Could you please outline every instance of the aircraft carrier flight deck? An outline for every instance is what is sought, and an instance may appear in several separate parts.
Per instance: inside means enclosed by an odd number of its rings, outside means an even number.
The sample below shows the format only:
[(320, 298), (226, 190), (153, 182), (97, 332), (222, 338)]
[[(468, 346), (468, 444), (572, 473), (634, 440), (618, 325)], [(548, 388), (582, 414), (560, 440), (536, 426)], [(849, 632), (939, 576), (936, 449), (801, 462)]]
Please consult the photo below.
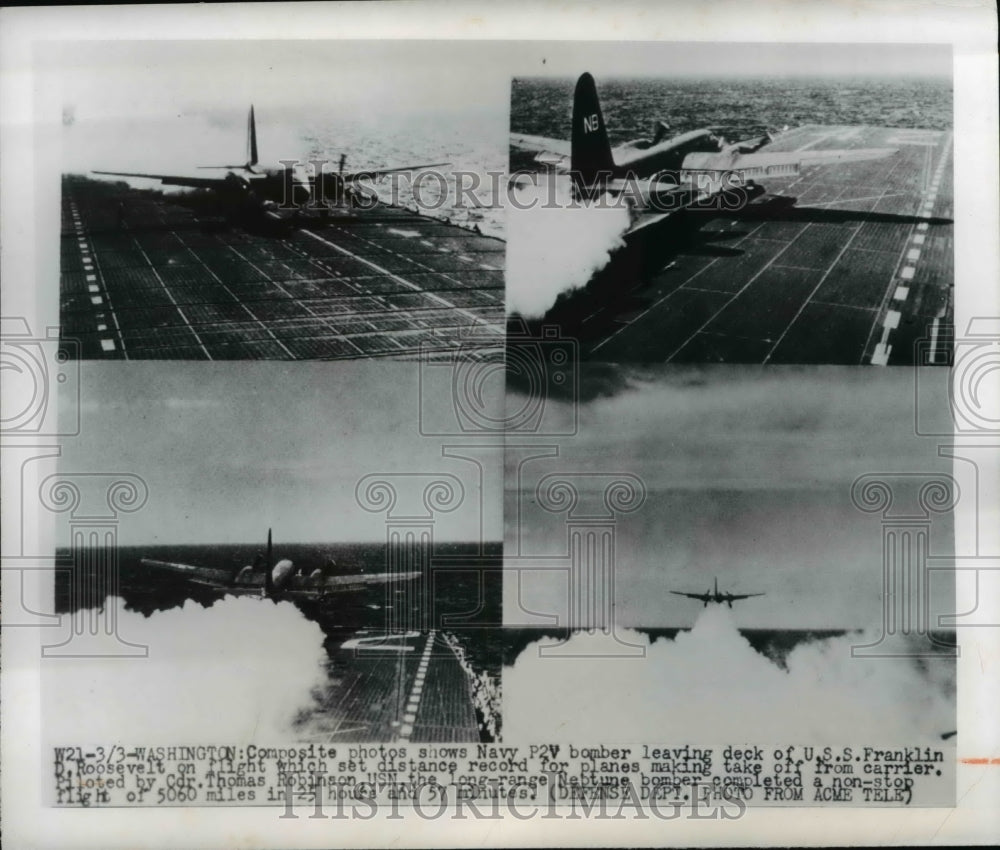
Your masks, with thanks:
[(344, 643), (338, 650), (336, 684), (324, 697), (322, 713), (309, 725), (309, 738), (319, 742), (407, 741), (420, 742), (476, 742), (480, 740), (479, 728), (466, 675), (453, 651), (436, 631), (384, 634), (369, 637), (357, 637)]
[(334, 213), (324, 221), (314, 217), (276, 237), (206, 222), (168, 196), (74, 176), (63, 176), (60, 321), (62, 338), (76, 340), (78, 357), (89, 359), (350, 359), (380, 357), (446, 356), (457, 350), (502, 349), (504, 330), (504, 241), (386, 204), (367, 211)]
[(580, 339), (584, 358), (614, 362), (695, 362), (949, 365), (954, 282), (953, 139), (949, 131), (811, 125), (784, 132), (767, 147), (768, 152), (891, 147), (899, 152), (886, 159), (804, 167), (797, 177), (760, 179), (766, 193), (797, 200), (784, 210), (780, 202), (758, 215), (712, 217), (637, 286), (624, 292), (626, 275), (608, 270), (609, 288), (617, 290), (619, 298), (591, 297), (562, 328)]

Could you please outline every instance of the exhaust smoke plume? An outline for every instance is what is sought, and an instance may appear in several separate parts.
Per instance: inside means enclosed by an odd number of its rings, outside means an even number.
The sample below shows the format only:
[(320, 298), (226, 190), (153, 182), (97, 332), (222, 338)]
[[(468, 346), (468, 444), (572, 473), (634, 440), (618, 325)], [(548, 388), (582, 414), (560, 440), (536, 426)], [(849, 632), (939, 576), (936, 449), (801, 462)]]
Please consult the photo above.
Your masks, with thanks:
[(586, 204), (573, 200), (568, 180), (545, 180), (536, 184), (518, 185), (512, 188), (507, 204), (506, 302), (508, 315), (517, 314), (530, 319), (544, 316), (560, 294), (578, 289), (586, 285), (593, 275), (607, 264), (613, 252), (624, 245), (623, 238), (631, 223), (630, 213), (626, 205), (612, 202), (609, 196), (597, 202)]
[[(528, 646), (504, 676), (505, 707), (504, 738), (513, 741), (668, 741), (716, 743), (759, 742), (940, 744), (942, 734), (955, 728), (954, 668), (945, 658), (852, 659), (851, 645), (873, 643), (878, 634), (851, 634), (802, 642), (785, 657), (785, 669), (755, 650), (736, 628), (730, 610), (714, 605), (706, 607), (691, 630), (679, 632), (674, 639), (651, 639), (635, 632), (627, 633), (628, 642), (645, 644), (646, 657), (634, 659), (538, 657), (537, 645)], [(578, 632), (569, 639), (578, 652), (593, 646), (595, 655), (606, 649), (607, 637)]]
[(297, 712), (312, 705), (312, 691), (325, 682), (323, 635), (318, 625), (307, 620), (291, 603), (228, 597), (207, 608), (188, 600), (183, 606), (146, 616), (126, 609), (121, 598), (109, 598), (105, 604), (118, 606), (118, 633), (131, 642), (148, 645), (148, 659), (103, 658), (53, 659), (43, 664), (44, 729), (54, 742), (73, 744), (115, 742), (154, 744), (200, 744), (262, 740), (288, 740)]

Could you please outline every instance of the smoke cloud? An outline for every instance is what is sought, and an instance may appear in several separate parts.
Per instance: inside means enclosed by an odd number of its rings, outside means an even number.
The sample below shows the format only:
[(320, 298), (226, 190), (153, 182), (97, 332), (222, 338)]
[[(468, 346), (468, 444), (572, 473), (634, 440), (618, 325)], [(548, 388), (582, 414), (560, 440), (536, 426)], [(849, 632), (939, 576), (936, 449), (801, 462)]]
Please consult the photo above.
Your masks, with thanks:
[(508, 315), (518, 314), (525, 318), (541, 318), (552, 307), (559, 295), (585, 286), (594, 274), (607, 264), (612, 252), (624, 245), (623, 238), (631, 223), (629, 210), (623, 205), (605, 203), (583, 204), (573, 200), (568, 181), (554, 180), (515, 186), (507, 202), (507, 225), (506, 286)]
[(43, 664), (44, 729), (54, 743), (137, 742), (147, 744), (194, 744), (260, 740), (289, 740), (295, 715), (313, 703), (312, 691), (325, 682), (323, 635), (318, 625), (307, 620), (291, 603), (228, 597), (207, 609), (190, 600), (182, 606), (145, 617), (124, 607), (122, 599), (109, 599), (105, 604), (117, 606), (118, 633), (149, 648), (148, 659), (54, 659)]
[[(955, 729), (954, 666), (943, 659), (863, 659), (851, 657), (851, 645), (873, 643), (878, 634), (853, 634), (801, 643), (785, 657), (785, 669), (756, 651), (737, 629), (730, 610), (714, 605), (705, 609), (691, 630), (679, 632), (675, 638), (651, 641), (644, 635), (627, 631), (628, 641), (645, 645), (646, 656), (635, 660), (602, 658), (559, 659), (539, 656), (536, 644), (529, 646), (505, 673), (505, 741), (676, 741), (704, 743), (768, 742), (916, 744), (940, 743), (942, 733)], [(577, 652), (607, 650), (606, 637), (577, 632), (569, 641)]]

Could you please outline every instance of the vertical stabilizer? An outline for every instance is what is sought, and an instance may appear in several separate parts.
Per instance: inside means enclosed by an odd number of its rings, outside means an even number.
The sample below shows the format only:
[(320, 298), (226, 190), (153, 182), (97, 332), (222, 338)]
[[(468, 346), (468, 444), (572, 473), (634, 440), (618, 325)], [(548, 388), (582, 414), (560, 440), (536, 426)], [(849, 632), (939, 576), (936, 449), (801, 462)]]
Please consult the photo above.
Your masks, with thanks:
[(273, 594), (273, 576), (272, 572), (273, 568), (272, 551), (272, 532), (270, 527), (268, 533), (265, 568), (265, 595), (270, 598)]
[(571, 153), (571, 166), (574, 182), (579, 186), (589, 187), (598, 181), (599, 175), (603, 172), (605, 177), (610, 177), (615, 167), (594, 80), (590, 73), (583, 73), (577, 82), (574, 98), (572, 124)]
[(254, 109), (253, 105), (251, 105), (248, 118), (247, 139), (247, 166), (254, 166), (258, 164), (258, 154), (256, 133)]

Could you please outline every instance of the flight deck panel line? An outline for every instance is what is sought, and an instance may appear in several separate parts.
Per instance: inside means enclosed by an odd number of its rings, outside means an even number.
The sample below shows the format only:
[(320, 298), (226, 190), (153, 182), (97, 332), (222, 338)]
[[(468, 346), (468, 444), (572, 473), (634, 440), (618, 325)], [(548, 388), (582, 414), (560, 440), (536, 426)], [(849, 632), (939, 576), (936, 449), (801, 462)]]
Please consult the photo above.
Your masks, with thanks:
[[(326, 258), (313, 256), (293, 243), (288, 242), (289, 249), (297, 252), (299, 257), (315, 266), (324, 273), (323, 277), (327, 280), (333, 277), (345, 283), (360, 296), (371, 297), (372, 293), (358, 283), (369, 278), (341, 274), (326, 264)], [(373, 275), (373, 279), (377, 280), (380, 275)]]
[(490, 324), (476, 316), (432, 293), (427, 292), (411, 282), (344, 248), (323, 238), (304, 227), (300, 231), (350, 257), (364, 263), (379, 272), (417, 292), (424, 294), (429, 298), (437, 301), (446, 307), (467, 316), (478, 324)]
[[(667, 362), (674, 357), (700, 333), (704, 330), (766, 271), (776, 264), (777, 260), (795, 244), (813, 225), (811, 221), (798, 233), (768, 262), (754, 275), (698, 328), (694, 333), (689, 335), (680, 346), (676, 347), (666, 359)], [(823, 277), (804, 302), (762, 362), (766, 363), (777, 346), (781, 341), (791, 325), (802, 311), (811, 296), (816, 292), (846, 248), (844, 248), (827, 270)]]
[[(409, 256), (403, 255), (383, 247), (377, 242), (355, 234), (350, 234), (355, 238), (367, 243), (378, 250), (382, 250), (406, 260), (419, 267), (421, 271), (415, 273), (429, 273), (437, 276), (444, 280), (453, 282), (464, 291), (477, 291), (483, 287), (469, 287), (465, 281), (453, 276), (448, 272), (435, 269)], [(420, 292), (432, 292), (437, 290), (422, 288)], [(439, 248), (440, 251), (447, 253), (452, 250), (448, 248)], [(488, 270), (503, 271), (499, 268), (491, 268)], [(439, 291), (449, 291), (445, 289)]]
[[(300, 252), (300, 256), (327, 272), (326, 279), (330, 279), (331, 271), (335, 277), (348, 283), (356, 292), (358, 287), (353, 283), (358, 280), (368, 280), (370, 277), (343, 277), (325, 265), (324, 259), (320, 257), (313, 257), (297, 246), (289, 244), (290, 248)], [(483, 292), (498, 289), (502, 287), (468, 287), (463, 282), (449, 276), (445, 273), (417, 263), (425, 272), (420, 273), (429, 273), (446, 281), (451, 281), (457, 284), (463, 291), (472, 292)], [(350, 297), (367, 297), (382, 301), (382, 296), (374, 295), (367, 289), (354, 296), (346, 295), (324, 296), (319, 297), (333, 297), (337, 298)], [(446, 292), (453, 291), (453, 287), (442, 287), (438, 289), (431, 287), (419, 288), (420, 295), (430, 295), (436, 292)], [(443, 299), (437, 299), (447, 304), (447, 309), (451, 311), (459, 308)], [(436, 309), (434, 308), (414, 308), (405, 308), (410, 312), (422, 309)], [(382, 277), (382, 273), (370, 276), (374, 281)], [(378, 244), (364, 239), (378, 248)], [(488, 321), (484, 319), (481, 323), (489, 325)], [(355, 234), (354, 238), (363, 239)], [(410, 262), (417, 262), (407, 257)], [(380, 312), (372, 315), (382, 315)], [(492, 269), (497, 271), (501, 269)]]
[(803, 302), (796, 313), (788, 323), (762, 362), (767, 363), (794, 324), (831, 273), (848, 249), (865, 224), (861, 222), (852, 232), (835, 258), (827, 267), (817, 284)]
[(867, 313), (873, 313), (877, 314), (877, 308), (864, 306), (856, 304), (847, 304), (836, 302), (821, 300), (812, 300), (810, 303), (817, 306), (831, 307), (856, 311)]
[[(178, 238), (183, 247), (195, 258), (196, 262), (206, 269), (217, 282), (250, 317), (252, 322), (258, 324), (285, 353), (292, 359), (296, 359), (294, 355), (275, 335), (231, 289), (201, 258), (198, 254), (179, 237)], [(215, 324), (228, 324), (228, 322), (212, 323)]]
[(186, 327), (193, 335), (197, 344), (205, 354), (208, 360), (213, 360), (212, 356), (205, 346), (193, 325), (188, 319), (183, 310), (153, 264), (142, 245), (134, 235), (130, 238), (149, 266), (150, 269), (184, 322)]
[[(864, 226), (864, 221), (853, 232), (838, 255), (827, 269), (821, 280), (786, 327), (778, 341), (768, 354), (764, 361), (768, 362), (778, 345), (810, 302), (813, 296), (832, 271), (850, 245)], [(879, 309), (875, 314), (875, 319), (867, 337), (861, 355), (862, 360), (870, 342), (872, 332), (887, 301), (891, 288), (897, 277), (895, 271), (890, 278), (890, 282), (881, 300)], [(894, 163), (885, 176), (886, 181), (903, 160), (899, 159)], [(906, 252), (908, 240), (904, 240), (904, 244), (895, 268), (898, 268), (902, 258), (902, 252)], [(882, 193), (882, 197), (890, 195), (888, 185)], [(873, 207), (879, 205), (877, 201)]]
[[(334, 736), (362, 729), (368, 729), (371, 724), (354, 728), (345, 729), (344, 726), (348, 716), (345, 708), (333, 729), (326, 732), (329, 742), (333, 741)], [(352, 693), (366, 677), (359, 674), (342, 695), (337, 706), (340, 707), (345, 706)], [(371, 674), (367, 677), (371, 679)]]
[[(620, 328), (593, 347), (592, 351), (596, 351), (629, 328), (633, 327), (636, 323), (683, 289), (687, 290), (690, 282), (720, 261), (721, 257), (716, 257), (693, 273), (668, 293), (656, 301), (646, 309)], [(734, 243), (740, 245), (765, 225), (762, 223)]]
[[(268, 283), (276, 287), (293, 303), (302, 303), (296, 299), (278, 282), (256, 265), (232, 244), (226, 246), (241, 259), (265, 277)], [(327, 317), (317, 315), (308, 305), (303, 303), (303, 307), (313, 318), (339, 338), (343, 340), (358, 351), (362, 355), (366, 354), (357, 345), (341, 335), (329, 322)]]

